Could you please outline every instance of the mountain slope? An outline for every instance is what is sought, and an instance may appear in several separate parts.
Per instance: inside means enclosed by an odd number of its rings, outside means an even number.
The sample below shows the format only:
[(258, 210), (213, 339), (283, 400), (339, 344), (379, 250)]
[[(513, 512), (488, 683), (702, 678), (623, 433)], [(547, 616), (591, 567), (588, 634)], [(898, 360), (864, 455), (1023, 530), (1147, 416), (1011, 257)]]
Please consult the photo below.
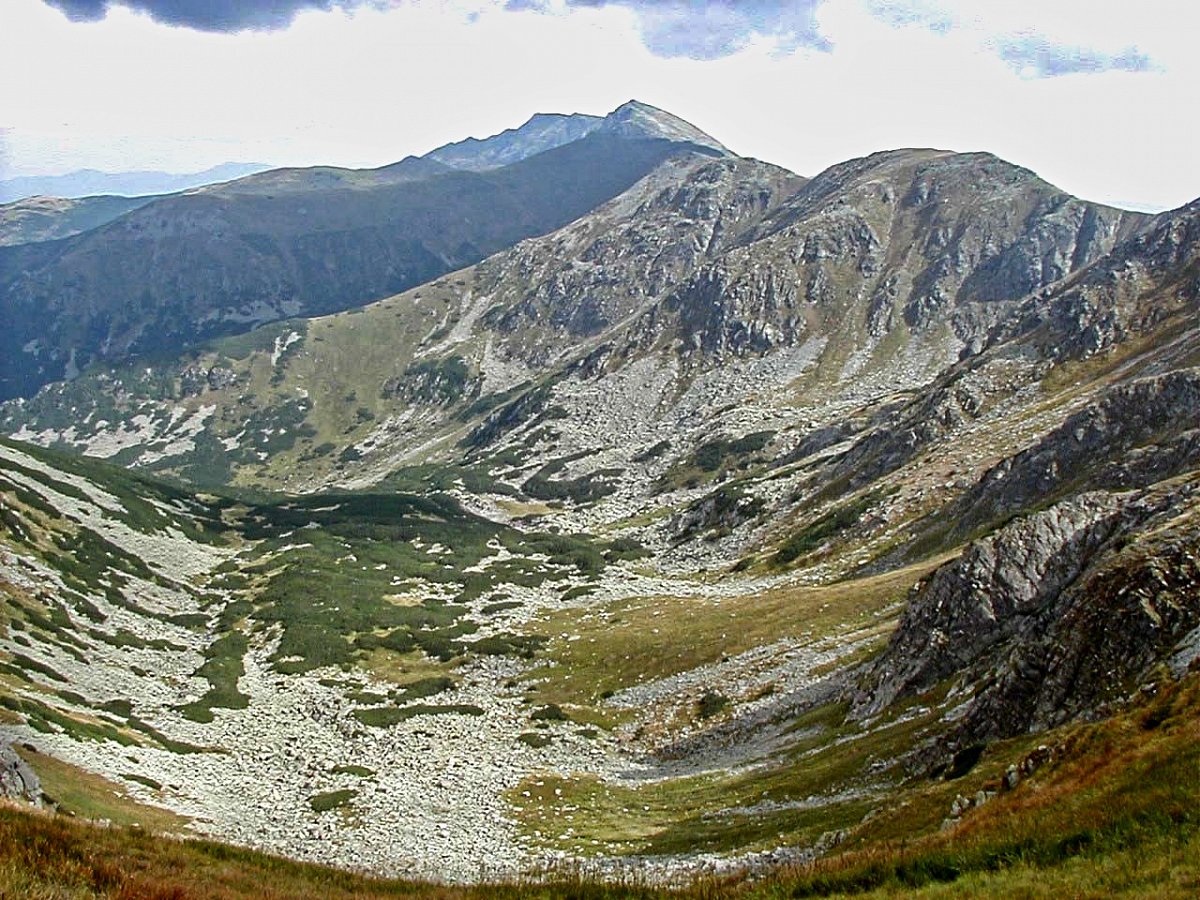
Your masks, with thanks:
[[(313, 860), (346, 863), (344, 839), (352, 834), (359, 861), (378, 871), (463, 879), (484, 869), (515, 872), (530, 859), (523, 842), (505, 818), (502, 791), (548, 758), (518, 739), (531, 715), (516, 687), (502, 684), (545, 639), (513, 631), (568, 590), (631, 554), (631, 545), (513, 529), (469, 514), (447, 497), (375, 493), (249, 503), (226, 497), (197, 497), (94, 462), (75, 460), (3, 442), (0, 449), (0, 734), (37, 747), (43, 755), (103, 774), (136, 800), (175, 809), (199, 831)], [(564, 760), (604, 759), (616, 750), (612, 741), (564, 733), (553, 757)], [(331, 843), (332, 812), (352, 800), (363, 818)]]
[(111, 196), (94, 196), (74, 200), (54, 197), (36, 196), (0, 206), (0, 246), (6, 246), (55, 240), (84, 232), (105, 224), (128, 212), (155, 200), (154, 196), (130, 198)]
[(621, 190), (680, 147), (669, 142), (629, 140), (596, 135), (487, 174), (456, 173), (362, 190), (336, 188), (261, 195), (232, 192), (202, 192), (165, 198), (105, 226), (61, 242), (0, 249), (0, 303), (12, 326), (5, 334), (1, 393), (7, 397), (30, 392), (42, 383), (73, 374), (97, 359), (176, 351), (211, 336), (288, 315), (313, 314), (351, 307), (421, 282), (527, 237), (572, 220)]
[(278, 170), (212, 188), (162, 198), (116, 221), (60, 242), (0, 249), (0, 308), (12, 326), (6, 333), (0, 367), (0, 398), (27, 394), (48, 381), (73, 376), (96, 360), (176, 352), (211, 336), (247, 330), (252, 325), (288, 316), (318, 314), (358, 306), (477, 260), (530, 235), (543, 233), (572, 220), (623, 190), (671, 154), (696, 146), (657, 135), (655, 128), (624, 129), (606, 130), (486, 172), (455, 171), (432, 159), (414, 159), (363, 173), (332, 169)]
[[(977, 897), (1005, 898), (1021, 894), (1064, 896), (1093, 893), (1189, 897), (1197, 878), (1198, 841), (1190, 830), (1196, 804), (1197, 678), (1193, 676), (1135, 703), (1101, 724), (1057, 730), (1036, 748), (1009, 745), (989, 754), (970, 776), (910, 791), (898, 807), (878, 815), (825, 858), (776, 872), (668, 887), (638, 885), (637, 896), (651, 900), (730, 896), (748, 898), (791, 896), (941, 897), (949, 890)], [(168, 893), (176, 898), (259, 898), (266, 882), (276, 897), (374, 898), (397, 895), (445, 898), (608, 896), (629, 891), (573, 873), (560, 882), (553, 875), (522, 886), (397, 883), (289, 862), (257, 852), (209, 843), (165, 840), (145, 829), (102, 828), (66, 819), (0, 808), (0, 889), (18, 895)], [(979, 809), (963, 794), (976, 786), (990, 800)], [(939, 824), (937, 818), (946, 807), (959, 812)]]
[[(268, 421), (286, 406), (285, 420), (293, 420), (300, 407), (321, 409), (322, 424), (285, 439), (296, 455), (310, 457), (295, 473), (299, 475), (314, 465), (325, 470), (335, 459), (310, 453), (329, 436), (352, 434), (355, 443), (402, 409), (420, 410), (433, 431), (464, 428), (454, 414), (487, 393), (499, 394), (540, 373), (536, 368), (497, 361), (498, 370), (440, 387), (422, 384), (457, 359), (490, 354), (501, 346), (484, 321), (519, 299), (518, 311), (583, 295), (590, 299), (570, 312), (566, 323), (577, 330), (603, 331), (643, 307), (649, 290), (662, 290), (730, 243), (803, 181), (765, 164), (692, 155), (669, 160), (604, 209), (542, 240), (524, 243), (496, 260), (356, 313), (317, 321), (280, 324), (233, 344), (216, 346), (182, 362), (165, 378), (179, 383), (180, 416), (168, 411), (157, 392), (120, 375), (119, 405), (96, 417), (80, 407), (110, 393), (87, 377), (23, 404), (16, 416), (75, 405), (80, 418), (98, 424), (100, 433), (123, 428), (135, 406), (155, 422), (172, 418), (181, 427), (197, 413), (219, 419), (195, 436), (208, 446), (243, 431), (245, 440), (225, 444), (228, 463), (240, 469), (239, 458), (258, 468), (255, 427), (245, 431), (245, 408), (237, 408), (236, 398), (249, 390)], [(554, 325), (558, 312), (539, 329), (528, 328), (522, 334), (539, 353), (569, 357), (580, 349), (577, 338)], [(308, 398), (301, 398), (283, 363), (293, 359), (301, 362)], [(119, 438), (110, 452), (129, 446), (122, 459), (133, 462), (134, 444)], [(60, 404), (61, 391), (81, 392), (77, 400)], [(571, 259), (576, 252), (589, 259), (584, 266)], [(512, 330), (501, 321), (498, 338)], [(223, 389), (214, 395), (209, 385), (222, 382)], [(285, 456), (277, 454), (270, 464), (283, 464)], [(37, 431), (50, 424), (29, 422)], [(344, 401), (354, 391), (356, 402)], [(411, 368), (414, 383), (404, 376)]]
[[(521, 454), (560, 457), (587, 450), (590, 469), (622, 468), (626, 500), (645, 495), (668, 469), (682, 471), (692, 450), (714, 435), (775, 431), (778, 455), (802, 445), (800, 427), (832, 424), (847, 411), (926, 384), (960, 355), (982, 348), (995, 324), (1020, 313), (1020, 298), (1098, 259), (1149, 218), (1083, 203), (992, 157), (905, 150), (837, 166), (809, 182), (751, 161), (723, 160), (665, 164), (610, 204), (545, 238), (529, 241), (460, 273), (351, 316), (262, 332), (255, 351), (215, 348), (148, 375), (116, 375), (112, 387), (87, 379), (7, 411), (7, 427), (23, 434), (64, 435), (53, 409), (73, 407), (71, 442), (136, 461), (129, 440), (110, 441), (137, 414), (173, 427), (212, 406), (205, 444), (224, 442), (237, 478), (268, 479), (273, 465), (304, 481), (350, 473), (368, 463), (379, 478), (393, 458), (423, 459), (412, 448), (469, 436), (471, 453), (496, 452), (535, 433), (531, 423), (552, 406), (565, 410), (571, 428), (552, 427)], [(254, 446), (241, 397), (310, 432), (290, 440), (291, 450), (239, 464), (237, 447)], [(667, 428), (677, 446), (646, 467), (629, 464), (660, 440)], [(592, 412), (597, 394), (612, 397), (615, 421)], [(528, 394), (527, 412), (507, 405)], [(509, 419), (484, 428), (481, 423), (502, 413)], [(143, 424), (143, 447), (158, 438)], [(438, 458), (453, 459), (456, 452), (444, 444)], [(334, 453), (310, 453), (332, 440)], [(727, 390), (723, 411), (712, 396)], [(155, 466), (176, 466), (155, 453)], [(349, 444), (356, 459), (339, 458)], [(354, 392), (354, 407), (338, 400)], [(583, 478), (582, 462), (568, 467)]]
[[(94, 370), (0, 409), (8, 433), (175, 478), (175, 489), (95, 461), (17, 444), (0, 445), (1, 581), (12, 598), (0, 644), (4, 734), (96, 771), (232, 840), (258, 842), (299, 857), (457, 877), (499, 858), (515, 871), (565, 859), (614, 879), (773, 866), (860, 848), (827, 884), (862, 886), (885, 870), (902, 883), (994, 869), (998, 853), (1076, 854), (1073, 815), (1089, 822), (1087, 841), (1115, 840), (1159, 807), (1153, 833), (1167, 842), (1186, 832), (1188, 800), (1137, 758), (1186, 772), (1199, 640), (1200, 203), (1154, 217), (1088, 204), (991, 155), (901, 149), (845, 162), (809, 180), (753, 160), (666, 141), (668, 151), (611, 198), (552, 231), (359, 309), (283, 321), (167, 356)], [(498, 170), (423, 175), (416, 160), (388, 190), (418, 191), (447, 178), (499, 178), (629, 140), (597, 128), (584, 138)], [(612, 118), (616, 128), (685, 128), (635, 104)], [(285, 172), (274, 201), (301, 203)], [(111, 707), (115, 678), (137, 708)], [(164, 569), (169, 553), (209, 563)], [(1119, 745), (1123, 775), (1103, 760)], [(143, 654), (132, 671), (123, 643)]]

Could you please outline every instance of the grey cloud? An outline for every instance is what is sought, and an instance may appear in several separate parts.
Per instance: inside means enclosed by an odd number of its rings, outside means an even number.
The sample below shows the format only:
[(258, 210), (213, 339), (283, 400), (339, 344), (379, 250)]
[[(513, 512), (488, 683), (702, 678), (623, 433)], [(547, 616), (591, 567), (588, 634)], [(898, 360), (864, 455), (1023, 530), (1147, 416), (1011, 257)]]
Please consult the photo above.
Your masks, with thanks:
[(1108, 71), (1147, 72), (1155, 68), (1150, 57), (1131, 45), (1116, 54), (1103, 53), (1090, 48), (1061, 45), (1036, 36), (1021, 36), (1001, 39), (997, 43), (997, 51), (1002, 59), (1019, 72), (1030, 70), (1038, 77), (1052, 77), (1081, 73), (1096, 73)]
[(147, 13), (158, 22), (210, 32), (229, 32), (247, 29), (270, 30), (286, 27), (298, 12), (310, 9), (326, 10), (336, 6), (349, 6), (360, 5), (356, 0), (45, 0), (49, 5), (59, 9), (72, 21), (95, 21), (103, 18), (110, 6), (121, 5)]
[[(1068, 45), (1050, 40), (1032, 30), (994, 37), (986, 44), (1017, 72), (1028, 73), (1040, 78), (1054, 77), (1072, 74), (1112, 71), (1145, 72), (1156, 68), (1152, 59), (1132, 45), (1116, 53), (1105, 53), (1089, 47)], [(957, 20), (951, 11), (936, 0), (867, 0), (867, 9), (877, 18), (895, 27), (922, 26), (943, 33), (970, 23)]]
[[(637, 14), (645, 45), (656, 55), (671, 58), (715, 59), (732, 54), (754, 37), (776, 38), (786, 50), (806, 47), (826, 51), (831, 49), (830, 42), (819, 33), (814, 13), (822, 0), (665, 0), (568, 0), (569, 6), (594, 7), (618, 6), (631, 9)], [(513, 10), (544, 9), (548, 6), (545, 0), (508, 0), (506, 7)]]
[[(658, 56), (714, 59), (732, 54), (755, 36), (775, 38), (787, 50), (803, 46), (828, 51), (832, 46), (819, 32), (813, 11), (824, 0), (568, 0), (569, 5), (580, 7), (618, 6), (634, 10), (638, 17), (645, 45)], [(103, 18), (110, 6), (124, 6), (147, 13), (162, 23), (213, 32), (286, 28), (298, 12), (309, 9), (347, 8), (364, 5), (386, 5), (387, 0), (43, 0), (75, 21), (94, 21)], [(547, 0), (496, 0), (510, 10), (544, 10), (549, 6)]]

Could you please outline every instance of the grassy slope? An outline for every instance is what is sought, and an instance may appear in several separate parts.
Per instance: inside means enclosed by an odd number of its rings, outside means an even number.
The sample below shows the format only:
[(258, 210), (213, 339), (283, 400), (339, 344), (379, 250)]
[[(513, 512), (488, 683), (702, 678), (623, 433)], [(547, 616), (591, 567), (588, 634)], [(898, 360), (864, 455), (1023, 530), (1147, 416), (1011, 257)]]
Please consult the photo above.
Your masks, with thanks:
[(61, 813), (88, 820), (105, 820), (119, 827), (138, 827), (156, 832), (178, 832), (188, 823), (188, 819), (167, 810), (139, 803), (128, 796), (122, 785), (39, 752), (30, 746), (21, 745), (14, 748), (37, 774), (44, 792), (56, 802)]
[[(535, 682), (534, 700), (586, 708), (599, 706), (604, 693), (687, 671), (783, 638), (823, 638), (887, 625), (883, 612), (902, 600), (909, 587), (943, 561), (945, 557), (889, 573), (820, 587), (791, 586), (721, 600), (680, 597), (658, 597), (623, 600), (585, 611), (567, 610), (548, 615), (534, 626), (539, 633), (558, 635), (545, 646), (550, 665), (532, 670), (529, 677)], [(594, 708), (592, 714), (603, 717), (608, 710)]]
[[(847, 852), (803, 868), (780, 871), (757, 881), (704, 881), (674, 892), (631, 885), (600, 884), (568, 877), (550, 883), (455, 887), (374, 880), (208, 842), (166, 840), (141, 829), (99, 828), (0, 806), (0, 897), (212, 898), (369, 897), (717, 897), (777, 898), (798, 896), (937, 897), (1103, 897), (1116, 896), (1195, 897), (1200, 887), (1200, 677), (1195, 674), (1099, 724), (1067, 727), (1039, 738), (1054, 750), (1053, 759), (1024, 782), (969, 813), (950, 829), (938, 829), (948, 796), (965, 789), (964, 781), (991, 783), (992, 775), (1027, 750), (1020, 742), (990, 751), (996, 756), (960, 782), (915, 786), (892, 811), (872, 819), (846, 841)], [(926, 835), (907, 840), (897, 837), (901, 823), (906, 833)]]

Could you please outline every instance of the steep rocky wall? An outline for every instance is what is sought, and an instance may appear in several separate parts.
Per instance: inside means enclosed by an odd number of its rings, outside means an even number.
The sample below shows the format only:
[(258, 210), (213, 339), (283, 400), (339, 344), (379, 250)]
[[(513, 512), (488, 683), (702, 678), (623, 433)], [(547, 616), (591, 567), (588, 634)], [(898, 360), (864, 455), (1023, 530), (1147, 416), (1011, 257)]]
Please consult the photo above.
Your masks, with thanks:
[(1084, 493), (1017, 521), (978, 541), (916, 589), (885, 653), (869, 668), (852, 699), (853, 715), (859, 719), (876, 715), (898, 699), (920, 693), (952, 678), (964, 700), (957, 737), (963, 742), (994, 739), (1049, 727), (1124, 697), (1170, 658), (1176, 670), (1189, 664), (1188, 638), (1200, 624), (1200, 480), (1194, 476), (1135, 493)]
[(985, 345), (991, 329), (1010, 315), (1019, 300), (1088, 266), (1149, 223), (1148, 217), (1089, 204), (1066, 195), (1026, 171), (987, 154), (954, 154), (937, 151), (904, 150), (882, 153), (836, 166), (813, 179), (737, 246), (681, 284), (635, 330), (658, 332), (667, 327), (678, 332), (684, 352), (699, 350), (706, 355), (758, 353), (825, 331), (847, 344), (847, 356), (873, 347), (887, 335), (951, 333), (957, 346), (976, 352)]

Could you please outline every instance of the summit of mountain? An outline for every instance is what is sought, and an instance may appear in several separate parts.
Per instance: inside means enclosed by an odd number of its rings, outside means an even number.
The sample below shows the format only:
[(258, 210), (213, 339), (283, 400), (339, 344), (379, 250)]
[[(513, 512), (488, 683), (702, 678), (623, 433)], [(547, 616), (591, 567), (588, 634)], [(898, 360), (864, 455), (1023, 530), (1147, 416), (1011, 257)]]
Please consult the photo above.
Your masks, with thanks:
[[(541, 120), (534, 120), (532, 141), (501, 135), (478, 144), (479, 153), (517, 160), (499, 168), (455, 169), (432, 158), (412, 158), (375, 170), (351, 170), (326, 167), (275, 170), (224, 184), (163, 197), (90, 230), (60, 240), (0, 248), (0, 308), (12, 326), (5, 332), (0, 360), (0, 398), (27, 395), (49, 381), (72, 377), (94, 363), (181, 351), (213, 336), (244, 331), (270, 320), (357, 307), (474, 262), (523, 239), (561, 227), (618, 194), (672, 155), (718, 153), (696, 131), (676, 128), (603, 128), (548, 149)], [(573, 134), (555, 132), (564, 141)]]
[(537, 113), (522, 125), (482, 139), (471, 137), (441, 146), (422, 157), (456, 169), (479, 171), (501, 167), (579, 139), (594, 131), (603, 120), (599, 117), (583, 114), (557, 114)]
[(435, 149), (423, 157), (459, 169), (479, 171), (506, 165), (595, 133), (641, 139), (658, 139), (692, 144), (726, 155), (730, 152), (717, 140), (679, 117), (640, 101), (630, 100), (603, 117), (583, 114), (536, 114), (521, 126), (484, 139), (470, 138)]
[(637, 100), (630, 100), (617, 108), (597, 124), (597, 131), (628, 137), (655, 138), (691, 143), (702, 147), (706, 147), (723, 155), (732, 155), (724, 145), (692, 124), (666, 111)]

